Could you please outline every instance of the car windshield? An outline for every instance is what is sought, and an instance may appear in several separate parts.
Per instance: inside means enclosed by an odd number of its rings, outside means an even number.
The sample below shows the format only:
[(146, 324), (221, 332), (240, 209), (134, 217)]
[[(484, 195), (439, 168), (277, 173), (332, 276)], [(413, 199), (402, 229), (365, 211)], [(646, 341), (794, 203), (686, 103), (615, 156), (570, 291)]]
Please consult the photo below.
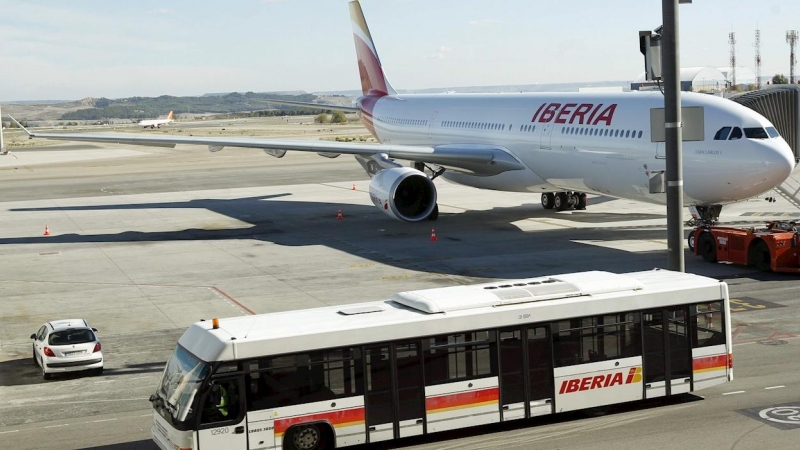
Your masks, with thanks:
[(88, 329), (70, 329), (68, 330), (57, 331), (50, 334), (48, 340), (48, 344), (53, 346), (66, 345), (80, 344), (93, 342), (95, 341), (95, 337), (92, 331)]
[(175, 421), (184, 421), (189, 416), (194, 397), (199, 386), (208, 374), (210, 369), (210, 365), (200, 360), (179, 345), (169, 360), (165, 369), (158, 393), (165, 401)]

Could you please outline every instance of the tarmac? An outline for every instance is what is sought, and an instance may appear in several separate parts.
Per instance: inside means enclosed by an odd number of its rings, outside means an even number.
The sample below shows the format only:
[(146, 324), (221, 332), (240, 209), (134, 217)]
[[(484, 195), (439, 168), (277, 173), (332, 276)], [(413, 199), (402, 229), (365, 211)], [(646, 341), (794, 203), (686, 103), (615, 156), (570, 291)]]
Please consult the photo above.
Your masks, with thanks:
[[(367, 177), (352, 158), (329, 159), (294, 152), (279, 160), (253, 150), (226, 149), (215, 155), (200, 147), (182, 146), (174, 149), (64, 144), (15, 150), (0, 158), (0, 386), (0, 438), (6, 448), (104, 448), (113, 449), (156, 448), (148, 439), (152, 413), (147, 397), (155, 390), (166, 360), (184, 329), (197, 320), (377, 300), (399, 291), (587, 270), (632, 271), (666, 267), (665, 207), (591, 195), (587, 211), (544, 211), (536, 194), (482, 191), (437, 180), (440, 220), (411, 224), (394, 221), (370, 204)], [(686, 271), (728, 280), (734, 300), (735, 381), (673, 402), (630, 406), (600, 413), (580, 414), (445, 434), (386, 445), (392, 448), (434, 449), (535, 448), (734, 448), (740, 449), (793, 448), (800, 439), (800, 409), (782, 428), (759, 414), (772, 407), (800, 408), (800, 336), (798, 277), (760, 273), (750, 268), (705, 262), (686, 251)], [(68, 375), (45, 382), (31, 358), (30, 334), (49, 319), (83, 317), (99, 330), (108, 364), (103, 376)], [(799, 211), (780, 198), (773, 204), (760, 198), (724, 207), (723, 222), (757, 225), (770, 218), (796, 218)], [(359, 126), (335, 131), (359, 134)], [(438, 241), (430, 240), (434, 228)]]

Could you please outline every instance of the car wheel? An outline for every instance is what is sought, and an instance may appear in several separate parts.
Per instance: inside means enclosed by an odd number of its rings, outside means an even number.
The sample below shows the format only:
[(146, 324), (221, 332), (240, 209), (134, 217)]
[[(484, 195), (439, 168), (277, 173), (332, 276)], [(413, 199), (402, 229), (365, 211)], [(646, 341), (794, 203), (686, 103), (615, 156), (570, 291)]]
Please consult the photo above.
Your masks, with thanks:
[(97, 368), (92, 370), (92, 375), (97, 376), (99, 376), (103, 374), (104, 368), (102, 367)]
[(32, 349), (32, 358), (34, 365), (37, 365), (38, 367), (38, 360), (37, 358), (35, 346)]
[(44, 363), (42, 363), (42, 378), (45, 380), (50, 380), (52, 376), (52, 374), (46, 372), (46, 367)]
[(693, 254), (695, 250), (695, 242), (696, 238), (694, 229), (692, 230), (687, 238), (688, 245), (689, 249)]

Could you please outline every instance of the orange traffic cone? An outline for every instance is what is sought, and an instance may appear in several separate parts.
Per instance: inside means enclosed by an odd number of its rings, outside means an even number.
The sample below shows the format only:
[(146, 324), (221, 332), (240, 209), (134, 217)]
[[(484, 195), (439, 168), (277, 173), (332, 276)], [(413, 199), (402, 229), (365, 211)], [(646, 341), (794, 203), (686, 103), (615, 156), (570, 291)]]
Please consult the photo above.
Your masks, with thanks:
[(354, 192), (356, 189), (356, 188), (355, 184), (353, 184), (352, 189)]
[(341, 210), (338, 210), (337, 219), (337, 220), (341, 220), (343, 219), (343, 215)]
[(50, 228), (46, 225), (44, 233), (44, 236), (49, 236), (50, 234), (49, 229)]
[(430, 241), (434, 242), (437, 241), (438, 241), (438, 239), (436, 235), (435, 229), (432, 228), (431, 232)]

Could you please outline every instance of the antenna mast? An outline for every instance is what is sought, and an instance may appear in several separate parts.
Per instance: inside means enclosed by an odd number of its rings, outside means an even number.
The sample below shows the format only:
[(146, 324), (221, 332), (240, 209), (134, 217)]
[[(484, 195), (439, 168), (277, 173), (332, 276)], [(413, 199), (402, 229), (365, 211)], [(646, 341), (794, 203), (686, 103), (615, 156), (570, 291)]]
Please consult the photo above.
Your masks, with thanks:
[(760, 31), (758, 28), (755, 32), (755, 44), (754, 42), (755, 52), (756, 83), (756, 87), (759, 91), (762, 87), (761, 74), (761, 66), (762, 62), (761, 57), (761, 50)]
[(796, 61), (795, 54), (795, 48), (798, 37), (798, 32), (795, 30), (789, 30), (786, 34), (786, 40), (790, 47), (790, 74), (789, 83), (794, 85), (795, 81), (794, 70)]
[(736, 66), (736, 54), (735, 45), (736, 43), (735, 32), (729, 32), (730, 56), (730, 65), (729, 74), (730, 90), (736, 90), (736, 72), (735, 74)]

